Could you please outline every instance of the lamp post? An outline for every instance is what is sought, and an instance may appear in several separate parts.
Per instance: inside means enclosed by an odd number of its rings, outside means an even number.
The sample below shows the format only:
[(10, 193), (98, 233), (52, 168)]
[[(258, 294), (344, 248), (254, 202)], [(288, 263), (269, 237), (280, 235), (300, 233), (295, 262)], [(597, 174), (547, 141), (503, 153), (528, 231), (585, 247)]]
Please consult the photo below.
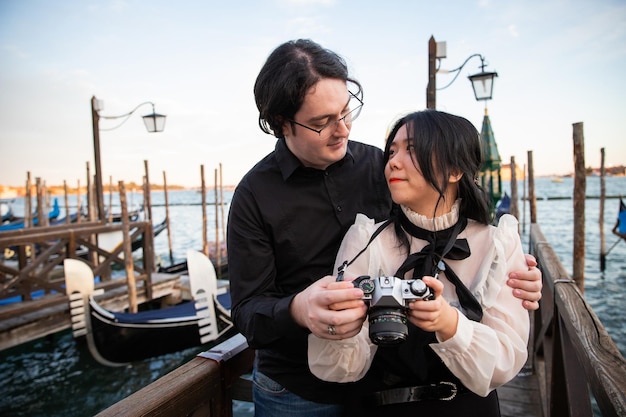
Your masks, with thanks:
[(440, 70), (437, 65), (441, 59), (446, 58), (446, 42), (436, 42), (433, 35), (429, 40), (428, 55), (429, 81), (428, 81), (426, 99), (428, 109), (436, 109), (436, 91), (445, 89), (451, 85), (457, 78), (461, 70), (468, 62), (471, 58), (478, 57), (481, 59), (481, 72), (468, 77), (472, 84), (476, 101), (489, 100), (492, 98), (494, 78), (499, 75), (495, 72), (485, 72), (485, 58), (480, 54), (472, 54), (464, 61), (462, 65), (455, 69), (447, 71), (449, 73), (457, 73), (453, 79), (446, 86), (439, 88), (436, 87), (436, 75)]
[[(481, 71), (467, 77), (471, 81), (476, 101), (492, 100), (494, 79), (499, 75), (495, 72), (485, 72), (485, 58), (480, 54), (472, 54), (457, 68), (445, 72), (457, 74), (448, 84), (440, 88), (436, 88), (436, 74), (441, 70), (438, 66), (441, 59), (446, 58), (446, 42), (435, 42), (434, 36), (430, 36), (428, 50), (428, 59), (429, 77), (426, 98), (428, 109), (436, 109), (436, 91), (449, 87), (457, 78), (461, 70), (472, 58), (477, 57), (481, 60)], [(496, 203), (501, 199), (501, 160), (488, 114), (486, 106), (480, 138), (482, 150), (483, 162), (480, 169), (479, 178), (482, 187), (489, 192), (491, 200), (491, 209), (494, 210)]]
[(145, 102), (138, 105), (132, 110), (125, 114), (117, 116), (101, 116), (99, 113), (103, 108), (102, 100), (97, 100), (94, 95), (91, 99), (92, 122), (93, 134), (94, 151), (95, 171), (96, 201), (99, 221), (105, 221), (105, 216), (103, 194), (103, 189), (100, 146), (100, 133), (99, 122), (101, 118), (106, 119), (120, 119), (125, 118), (121, 123), (114, 127), (109, 129), (101, 129), (104, 130), (113, 130), (119, 127), (126, 122), (131, 115), (142, 106), (146, 104), (152, 105), (152, 113), (147, 115), (142, 116), (147, 129), (149, 133), (162, 132), (164, 128), (166, 115), (156, 114), (154, 107), (154, 103), (150, 102)]

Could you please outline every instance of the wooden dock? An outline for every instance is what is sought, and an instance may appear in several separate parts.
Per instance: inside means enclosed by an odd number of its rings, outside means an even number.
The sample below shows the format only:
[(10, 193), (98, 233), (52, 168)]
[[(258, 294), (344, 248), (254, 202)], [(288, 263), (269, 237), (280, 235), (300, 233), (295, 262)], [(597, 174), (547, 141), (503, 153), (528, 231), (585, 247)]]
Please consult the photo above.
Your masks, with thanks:
[(538, 375), (530, 369), (526, 369), (519, 373), (515, 379), (497, 389), (500, 405), (502, 417), (543, 417), (544, 415), (541, 404), (540, 383)]
[[(114, 311), (122, 311), (128, 307), (174, 294), (180, 286), (180, 274), (165, 274), (155, 272), (153, 245), (153, 228), (149, 221), (106, 224), (95, 222), (74, 223), (64, 225), (29, 228), (0, 233), (0, 251), (10, 250), (17, 254), (14, 261), (0, 261), (0, 300), (19, 296), (22, 301), (0, 306), (0, 351), (71, 327), (68, 298), (65, 293), (62, 265), (64, 258), (85, 259), (100, 280), (95, 289), (105, 289), (105, 294), (99, 298), (103, 306)], [(122, 232), (126, 229), (124, 243), (112, 249), (104, 249), (97, 244), (99, 235)], [(133, 261), (130, 249), (133, 241), (141, 241), (141, 261)], [(115, 279), (111, 276), (114, 269), (129, 271), (130, 266), (133, 280), (126, 278)], [(131, 284), (136, 291), (136, 300), (128, 296)], [(44, 295), (39, 298), (32, 296), (38, 292)]]
[[(532, 329), (527, 366), (516, 378), (498, 389), (502, 415), (506, 417), (559, 417), (592, 416), (591, 396), (593, 396), (602, 415), (608, 417), (626, 417), (626, 361), (569, 276), (536, 224), (531, 224), (531, 252), (537, 257), (544, 279), (543, 294), (539, 310), (531, 314)], [(198, 356), (177, 369), (99, 413), (96, 417), (129, 416), (191, 416), (232, 417), (232, 399), (251, 401), (251, 381), (240, 376), (250, 374), (253, 363), (253, 351), (248, 348), (244, 338), (240, 334)]]

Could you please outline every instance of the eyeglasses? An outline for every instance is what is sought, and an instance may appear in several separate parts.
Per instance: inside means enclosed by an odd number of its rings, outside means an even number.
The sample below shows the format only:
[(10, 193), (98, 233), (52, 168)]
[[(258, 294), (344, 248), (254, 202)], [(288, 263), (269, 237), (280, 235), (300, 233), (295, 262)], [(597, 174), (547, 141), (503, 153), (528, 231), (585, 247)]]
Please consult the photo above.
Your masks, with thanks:
[(351, 97), (347, 107), (351, 109), (346, 115), (338, 119), (330, 121), (317, 129), (307, 126), (294, 120), (290, 120), (292, 123), (317, 133), (320, 137), (320, 139), (326, 139), (336, 132), (340, 122), (342, 121), (349, 127), (355, 119), (359, 116), (364, 103), (361, 99), (351, 92), (349, 92)]

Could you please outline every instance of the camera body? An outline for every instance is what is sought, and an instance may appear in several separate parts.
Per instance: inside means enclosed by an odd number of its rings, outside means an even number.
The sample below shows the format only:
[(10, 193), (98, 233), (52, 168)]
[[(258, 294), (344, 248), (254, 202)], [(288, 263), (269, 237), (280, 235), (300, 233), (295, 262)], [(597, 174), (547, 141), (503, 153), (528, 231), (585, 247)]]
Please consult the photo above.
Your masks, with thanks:
[(354, 286), (361, 289), (364, 294), (363, 299), (368, 306), (369, 324), (369, 336), (373, 343), (380, 345), (393, 345), (405, 341), (408, 335), (407, 319), (406, 310), (410, 302), (418, 300), (431, 300), (435, 298), (432, 290), (420, 279), (405, 280), (397, 277), (380, 277), (360, 276), (353, 281)]

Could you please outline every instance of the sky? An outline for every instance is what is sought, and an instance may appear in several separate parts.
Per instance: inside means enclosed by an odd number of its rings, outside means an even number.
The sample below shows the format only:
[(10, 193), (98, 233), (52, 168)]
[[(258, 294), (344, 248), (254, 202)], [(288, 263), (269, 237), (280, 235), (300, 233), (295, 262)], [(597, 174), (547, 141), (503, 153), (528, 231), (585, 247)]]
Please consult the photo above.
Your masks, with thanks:
[[(387, 1), (311, 0), (170, 1), (152, 0), (0, 0), (0, 185), (24, 186), (27, 173), (52, 185), (86, 183), (86, 163), (95, 168), (90, 101), (93, 95), (103, 103), (102, 117), (126, 114), (143, 102), (153, 102), (157, 113), (168, 115), (163, 133), (147, 133), (141, 117), (153, 109), (143, 104), (119, 127), (119, 120), (100, 120), (100, 145), (103, 180), (141, 183), (146, 159), (151, 183), (162, 184), (165, 171), (168, 185), (200, 186), (202, 165), (206, 183), (211, 185), (221, 163), (222, 183), (235, 185), (256, 162), (274, 149), (275, 137), (260, 132), (253, 94), (254, 81), (268, 54), (280, 44), (290, 39), (309, 38), (345, 57), (351, 74), (364, 85), (364, 108), (349, 138), (382, 147), (389, 124), (403, 112), (425, 109), (428, 74), (428, 42), (431, 36), (447, 45), (447, 57), (440, 62), (442, 70), (457, 68), (474, 53), (486, 57), (487, 70), (496, 71), (493, 100), (476, 102), (467, 76), (479, 72), (480, 58), (470, 59), (450, 86), (437, 92), (437, 109), (466, 117), (480, 130), (486, 105), (503, 163), (514, 156), (518, 165), (526, 165), (528, 151), (532, 151), (535, 176), (573, 173), (573, 124), (583, 122), (586, 166), (600, 167), (601, 148), (605, 148), (605, 165), (626, 165), (626, 3), (622, 0), (509, 0)], [(447, 85), (454, 76), (441, 71), (437, 75), (438, 88)]]

